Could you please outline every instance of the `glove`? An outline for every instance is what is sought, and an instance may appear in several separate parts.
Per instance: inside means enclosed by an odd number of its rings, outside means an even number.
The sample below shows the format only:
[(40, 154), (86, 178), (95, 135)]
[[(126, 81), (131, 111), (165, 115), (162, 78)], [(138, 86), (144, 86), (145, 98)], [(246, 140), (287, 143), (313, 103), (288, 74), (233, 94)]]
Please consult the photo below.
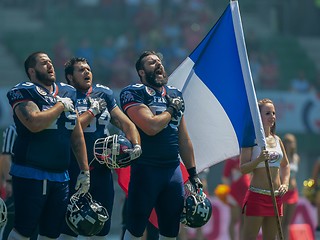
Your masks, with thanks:
[(142, 154), (142, 150), (140, 145), (138, 144), (136, 144), (132, 149), (128, 149), (124, 150), (124, 152), (129, 154), (130, 156), (130, 160), (133, 160), (137, 158)]
[(184, 100), (180, 97), (171, 98), (169, 95), (167, 95), (165, 96), (168, 104), (166, 111), (170, 113), (170, 115), (174, 118), (178, 115), (179, 111), (184, 111)]
[(61, 98), (63, 97), (56, 96), (56, 100), (57, 102), (61, 102), (64, 106), (64, 111), (67, 112), (73, 112), (75, 111), (73, 103), (71, 99), (67, 97)]
[(192, 185), (193, 186), (195, 191), (198, 193), (201, 188), (202, 190), (203, 186), (203, 185), (201, 181), (196, 172), (196, 168), (194, 167), (188, 169), (187, 170), (189, 174), (189, 180)]
[(95, 116), (99, 114), (105, 110), (107, 106), (107, 104), (105, 100), (101, 98), (94, 99), (90, 97), (89, 96), (90, 108), (87, 110), (94, 116)]
[(75, 190), (80, 190), (78, 191), (80, 194), (84, 194), (88, 192), (90, 187), (90, 174), (89, 170), (85, 171), (81, 171), (79, 175), (78, 176), (75, 188)]

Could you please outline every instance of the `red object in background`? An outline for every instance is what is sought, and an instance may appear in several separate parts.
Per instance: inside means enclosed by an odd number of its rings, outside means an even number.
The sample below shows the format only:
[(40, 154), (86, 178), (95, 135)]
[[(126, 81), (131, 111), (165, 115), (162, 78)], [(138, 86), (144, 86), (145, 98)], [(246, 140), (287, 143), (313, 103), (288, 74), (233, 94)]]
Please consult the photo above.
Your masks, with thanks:
[(290, 239), (293, 240), (313, 240), (314, 238), (313, 233), (312, 235), (312, 230), (309, 224), (291, 224), (290, 227)]
[[(114, 169), (118, 176), (118, 183), (125, 193), (127, 198), (128, 193), (128, 189), (130, 178), (130, 166), (129, 166), (125, 168)], [(155, 211), (154, 208), (150, 216), (149, 220), (154, 226), (158, 228), (157, 216)], [(188, 179), (189, 175), (186, 168), (182, 162), (180, 162), (180, 166), (182, 173), (184, 182), (186, 182)]]

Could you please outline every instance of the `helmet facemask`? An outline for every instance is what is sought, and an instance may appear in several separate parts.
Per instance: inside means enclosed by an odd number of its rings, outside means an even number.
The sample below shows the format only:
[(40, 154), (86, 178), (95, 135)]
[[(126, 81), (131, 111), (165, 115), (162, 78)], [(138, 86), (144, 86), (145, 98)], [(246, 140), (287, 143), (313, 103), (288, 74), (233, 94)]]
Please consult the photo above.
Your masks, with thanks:
[(123, 168), (129, 166), (131, 161), (131, 159), (130, 154), (126, 153), (125, 150), (132, 148), (132, 145), (130, 141), (123, 136), (114, 134), (116, 135), (109, 136), (105, 138), (100, 138), (95, 141), (94, 147), (94, 151), (95, 159), (101, 164), (105, 164), (108, 168), (113, 169)]

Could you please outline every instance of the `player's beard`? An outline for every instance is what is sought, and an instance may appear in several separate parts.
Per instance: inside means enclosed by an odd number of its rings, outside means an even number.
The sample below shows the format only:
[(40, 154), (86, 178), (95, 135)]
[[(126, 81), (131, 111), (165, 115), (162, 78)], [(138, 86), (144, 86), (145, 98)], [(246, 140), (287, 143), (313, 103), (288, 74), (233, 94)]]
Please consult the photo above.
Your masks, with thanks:
[(51, 86), (54, 81), (55, 83), (55, 74), (53, 77), (51, 76), (47, 73), (42, 73), (36, 70), (35, 69), (36, 77), (37, 79), (46, 86)]
[(149, 72), (145, 70), (145, 72), (146, 82), (151, 86), (156, 87), (160, 87), (165, 86), (168, 82), (168, 78), (165, 71), (163, 71), (163, 78), (159, 79), (157, 79), (157, 76), (156, 71)]

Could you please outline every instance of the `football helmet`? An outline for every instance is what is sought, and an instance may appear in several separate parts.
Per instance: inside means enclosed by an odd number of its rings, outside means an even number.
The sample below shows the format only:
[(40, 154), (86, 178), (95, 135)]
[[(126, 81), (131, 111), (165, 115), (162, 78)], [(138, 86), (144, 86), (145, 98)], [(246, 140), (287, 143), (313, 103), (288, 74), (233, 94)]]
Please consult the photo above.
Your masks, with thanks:
[(76, 193), (71, 196), (70, 201), (68, 205), (66, 214), (65, 216), (66, 222), (69, 227), (73, 231), (78, 235), (91, 236), (95, 235), (101, 231), (105, 223), (109, 219), (109, 215), (106, 209), (98, 202), (92, 199), (91, 193), (82, 194)]
[(1, 197), (0, 200), (0, 229), (4, 226), (7, 221), (7, 208), (5, 203)]
[(126, 138), (124, 136), (115, 134), (104, 138), (100, 138), (95, 141), (94, 146), (94, 155), (96, 160), (101, 164), (106, 164), (108, 168), (113, 169), (122, 168), (126, 167), (130, 165), (132, 159), (128, 150), (133, 148), (132, 143)]
[(182, 223), (192, 228), (197, 228), (201, 227), (207, 223), (210, 219), (212, 215), (212, 206), (210, 201), (206, 196), (206, 195), (201, 188), (198, 192), (196, 192), (192, 191), (192, 187), (187, 186), (188, 190), (186, 190), (186, 194), (183, 211), (181, 215), (181, 223)]

